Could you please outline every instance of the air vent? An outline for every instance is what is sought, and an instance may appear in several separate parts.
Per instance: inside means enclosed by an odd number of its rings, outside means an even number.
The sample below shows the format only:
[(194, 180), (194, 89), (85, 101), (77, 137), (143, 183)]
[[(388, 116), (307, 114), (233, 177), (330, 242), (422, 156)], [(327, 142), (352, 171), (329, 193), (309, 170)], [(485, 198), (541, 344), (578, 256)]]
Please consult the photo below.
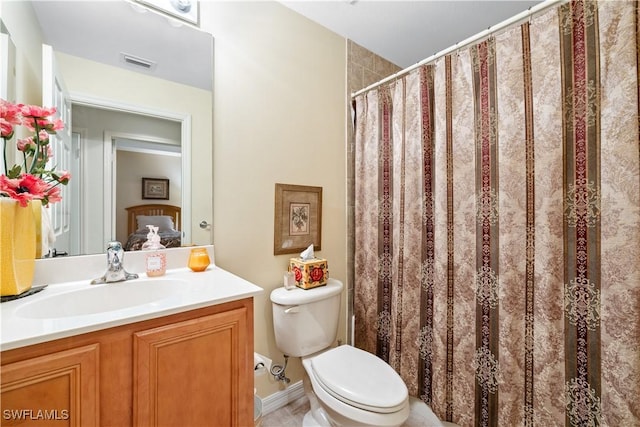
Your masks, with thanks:
[(122, 62), (129, 65), (141, 68), (147, 70), (154, 70), (157, 64), (153, 61), (125, 53), (121, 53), (120, 58)]

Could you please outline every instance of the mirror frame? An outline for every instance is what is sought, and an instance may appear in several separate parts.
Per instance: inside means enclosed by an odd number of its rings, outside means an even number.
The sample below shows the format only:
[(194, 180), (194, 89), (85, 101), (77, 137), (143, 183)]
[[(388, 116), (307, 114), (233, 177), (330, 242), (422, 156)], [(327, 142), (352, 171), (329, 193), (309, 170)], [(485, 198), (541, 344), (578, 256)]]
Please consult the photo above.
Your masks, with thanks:
[[(141, 115), (179, 122), (181, 126), (181, 174), (182, 184), (181, 201), (181, 228), (183, 241), (191, 241), (191, 137), (192, 133), (191, 126), (191, 115), (183, 113), (166, 111), (124, 103), (117, 101), (83, 95), (75, 93), (69, 93), (72, 105), (81, 105), (94, 108)], [(103, 235), (105, 242), (115, 237), (116, 226), (115, 190), (113, 186), (114, 177), (111, 167), (105, 167), (103, 176), (105, 193), (110, 200), (111, 209), (105, 211)], [(105, 164), (111, 164), (113, 157), (111, 138), (114, 133), (107, 132), (103, 143)], [(82, 233), (85, 237), (90, 234), (86, 228), (86, 222), (82, 220)], [(81, 198), (85, 200), (85, 193), (90, 190), (84, 187), (81, 191)]]

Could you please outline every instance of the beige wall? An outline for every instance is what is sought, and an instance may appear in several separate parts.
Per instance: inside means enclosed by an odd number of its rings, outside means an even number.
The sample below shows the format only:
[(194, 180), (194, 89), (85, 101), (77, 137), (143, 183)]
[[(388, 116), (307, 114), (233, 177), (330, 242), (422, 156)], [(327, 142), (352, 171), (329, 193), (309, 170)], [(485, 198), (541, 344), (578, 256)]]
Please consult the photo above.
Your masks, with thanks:
[(38, 22), (32, 7), (29, 3), (17, 1), (1, 1), (0, 6), (1, 16), (11, 35), (12, 40), (16, 48), (16, 97), (15, 101), (25, 104), (40, 104), (42, 100), (41, 82), (42, 78), (42, 50), (43, 36), (40, 28), (36, 23)]
[[(266, 291), (255, 299), (255, 350), (281, 363), (284, 359), (275, 344), (269, 293), (281, 285), (290, 255), (273, 256), (274, 211), (275, 183), (323, 186), (322, 250), (318, 253), (329, 260), (330, 276), (345, 281), (346, 277), (346, 40), (275, 2), (202, 2), (201, 7), (201, 26), (215, 36), (214, 102), (214, 243), (218, 265), (262, 287)], [(264, 376), (257, 380), (258, 395), (266, 397), (281, 387)], [(292, 383), (302, 379), (302, 369), (298, 359), (291, 359), (286, 372)], [(338, 333), (344, 342), (346, 328), (344, 315)], [(346, 291), (342, 309), (346, 314)]]

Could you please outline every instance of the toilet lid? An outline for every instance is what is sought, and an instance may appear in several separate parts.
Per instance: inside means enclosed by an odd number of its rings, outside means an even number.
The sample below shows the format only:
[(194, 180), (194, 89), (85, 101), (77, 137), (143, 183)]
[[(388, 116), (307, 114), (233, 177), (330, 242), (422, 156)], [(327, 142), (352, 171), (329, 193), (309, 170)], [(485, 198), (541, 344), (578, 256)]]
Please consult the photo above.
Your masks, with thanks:
[(372, 354), (348, 345), (344, 345), (322, 353), (311, 360), (313, 371), (321, 386), (334, 397), (346, 403), (368, 411), (383, 413), (397, 412), (407, 403), (408, 389), (400, 377), (386, 362)]

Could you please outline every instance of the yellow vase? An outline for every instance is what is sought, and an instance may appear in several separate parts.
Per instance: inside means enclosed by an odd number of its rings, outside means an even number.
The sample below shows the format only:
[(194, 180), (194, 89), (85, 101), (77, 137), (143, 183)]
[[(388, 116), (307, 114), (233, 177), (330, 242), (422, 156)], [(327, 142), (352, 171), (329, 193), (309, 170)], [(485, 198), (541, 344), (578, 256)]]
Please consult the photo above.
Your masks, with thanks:
[(21, 207), (17, 201), (4, 197), (0, 197), (0, 295), (18, 295), (30, 289), (32, 284), (35, 268), (36, 242), (36, 231), (33, 206)]
[(42, 257), (42, 234), (41, 236), (42, 228), (42, 209), (43, 209), (41, 200), (34, 200), (30, 202), (31, 207), (32, 207), (35, 224), (35, 258), (38, 259)]

